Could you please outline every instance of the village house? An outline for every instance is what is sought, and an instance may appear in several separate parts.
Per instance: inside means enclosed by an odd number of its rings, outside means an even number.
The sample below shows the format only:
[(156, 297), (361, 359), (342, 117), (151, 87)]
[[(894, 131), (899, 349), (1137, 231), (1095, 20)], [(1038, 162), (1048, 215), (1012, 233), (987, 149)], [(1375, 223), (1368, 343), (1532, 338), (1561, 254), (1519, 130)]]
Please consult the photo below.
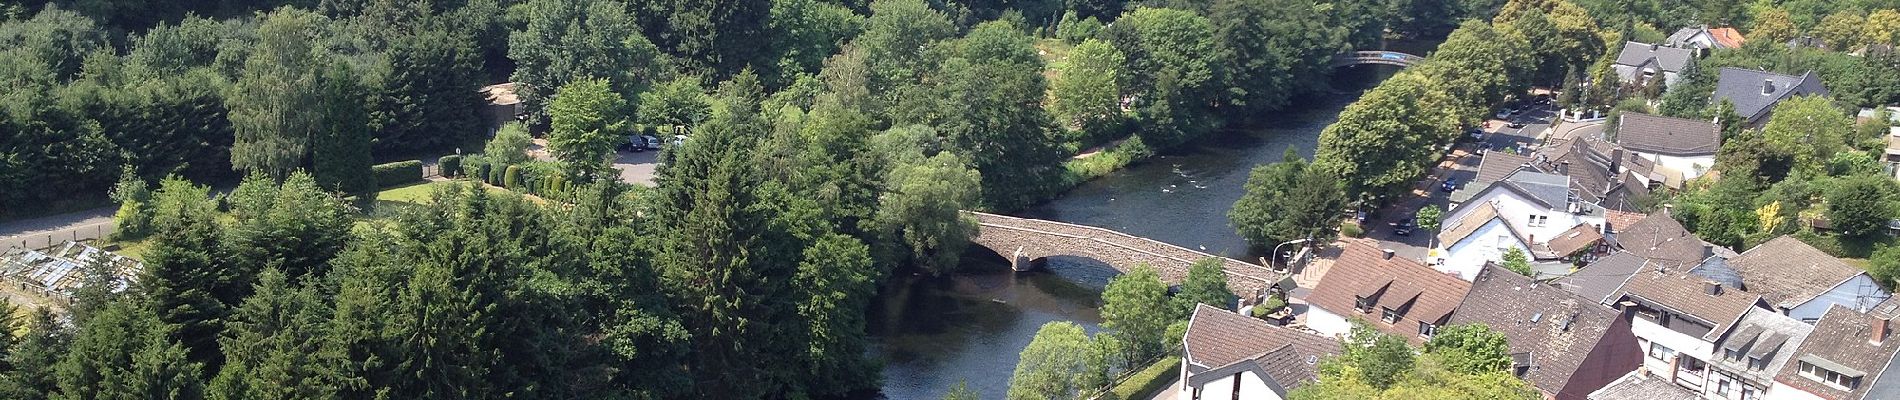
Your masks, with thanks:
[(1737, 115), (1741, 116), (1745, 126), (1759, 128), (1765, 124), (1775, 105), (1783, 100), (1799, 96), (1826, 96), (1830, 95), (1819, 76), (1810, 70), (1799, 76), (1780, 74), (1771, 72), (1728, 67), (1720, 69), (1718, 82), (1712, 99), (1717, 102), (1725, 100), (1731, 102)]
[(1658, 77), (1662, 77), (1665, 88), (1674, 88), (1677, 84), (1681, 73), (1692, 66), (1696, 51), (1691, 49), (1664, 46), (1657, 44), (1627, 41), (1612, 66), (1623, 84), (1645, 84)]
[(136, 283), (144, 268), (142, 262), (106, 251), (80, 242), (70, 241), (46, 250), (11, 249), (0, 255), (0, 278), (4, 278), (5, 283), (25, 292), (60, 299), (70, 299), (85, 282), (85, 275), (89, 267), (98, 266), (102, 272), (113, 274), (113, 292), (122, 291)]
[(1830, 306), (1815, 323), (1811, 332), (1792, 354), (1793, 360), (1782, 366), (1765, 398), (1806, 400), (1811, 399), (1839, 400), (1890, 399), (1900, 394), (1900, 388), (1886, 372), (1894, 371), (1894, 355), (1900, 348), (1900, 340), (1892, 339), (1893, 321), (1900, 306), (1889, 303), (1866, 314), (1841, 306)]
[(1470, 283), (1460, 278), (1437, 271), (1417, 261), (1404, 257), (1396, 257), (1392, 251), (1381, 249), (1373, 241), (1353, 240), (1344, 243), (1341, 253), (1307, 299), (1309, 306), (1304, 321), (1308, 328), (1327, 336), (1340, 337), (1350, 332), (1353, 319), (1363, 320), (1367, 325), (1394, 335), (1407, 338), (1414, 343), (1421, 343), (1447, 323), (1451, 315), (1470, 287)]
[(1613, 305), (1631, 319), (1631, 329), (1644, 353), (1643, 368), (1669, 382), (1700, 393), (1710, 385), (1711, 363), (1717, 355), (1717, 343), (1730, 332), (1751, 308), (1764, 308), (1760, 296), (1726, 287), (1687, 273), (1655, 271), (1640, 271), (1629, 278), (1615, 297)]
[(1317, 364), (1320, 359), (1340, 352), (1340, 343), (1334, 339), (1271, 324), (1264, 321), (1202, 304), (1196, 306), (1183, 339), (1183, 359), (1175, 398), (1185, 400), (1212, 399), (1283, 400), (1289, 391), (1301, 385), (1315, 381), (1317, 376)]
[(1684, 180), (1697, 178), (1713, 167), (1716, 154), (1721, 146), (1720, 126), (1711, 122), (1630, 112), (1620, 114), (1616, 130), (1616, 143), (1623, 149), (1653, 162), (1670, 174), (1680, 174)]
[(1664, 42), (1667, 46), (1700, 50), (1711, 49), (1738, 49), (1745, 43), (1745, 38), (1735, 29), (1730, 27), (1716, 28), (1710, 28), (1706, 26), (1699, 26), (1680, 29), (1667, 37)]
[(1790, 236), (1782, 236), (1752, 248), (1725, 263), (1740, 279), (1743, 290), (1762, 295), (1765, 301), (1776, 310), (1797, 319), (1811, 323), (1819, 319), (1830, 307), (1838, 305), (1857, 312), (1866, 312), (1891, 297), (1891, 293), (1878, 285), (1874, 279), (1862, 269), (1848, 264)]
[[(1502, 262), (1502, 255), (1514, 248), (1524, 251), (1530, 258), (1552, 264), (1565, 264), (1573, 260), (1586, 262), (1607, 250), (1601, 234), (1604, 223), (1604, 209), (1583, 199), (1584, 193), (1572, 190), (1572, 176), (1541, 172), (1533, 168), (1519, 168), (1508, 176), (1492, 183), (1446, 215), (1431, 261), (1438, 269), (1470, 280), (1485, 262)], [(1582, 168), (1578, 163), (1561, 164), (1554, 172), (1567, 174), (1576, 172), (1571, 167)]]
[(1693, 399), (1698, 394), (1668, 382), (1666, 377), (1656, 375), (1647, 370), (1640, 369), (1624, 376), (1587, 396), (1588, 400), (1674, 400)]
[(1529, 278), (1492, 264), (1482, 268), (1451, 320), (1453, 324), (1481, 323), (1506, 336), (1511, 354), (1513, 374), (1527, 381), (1552, 400), (1583, 400), (1591, 392), (1606, 385), (1638, 367), (1642, 363), (1643, 354), (1630, 328), (1630, 321), (1599, 302)]

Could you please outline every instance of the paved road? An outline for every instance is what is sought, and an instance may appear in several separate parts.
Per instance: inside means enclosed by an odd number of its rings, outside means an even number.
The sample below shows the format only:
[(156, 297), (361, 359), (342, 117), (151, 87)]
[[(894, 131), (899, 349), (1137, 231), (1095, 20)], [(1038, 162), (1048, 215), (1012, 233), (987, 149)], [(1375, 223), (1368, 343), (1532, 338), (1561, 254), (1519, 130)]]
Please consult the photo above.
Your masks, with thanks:
[(621, 151), (616, 154), (613, 166), (619, 173), (620, 179), (624, 182), (651, 187), (656, 186), (654, 176), (658, 151), (631, 152)]
[(38, 249), (69, 240), (89, 240), (98, 239), (112, 232), (114, 207), (103, 207), (86, 211), (8, 222), (0, 223), (0, 249), (15, 247)]
[[(1415, 229), (1410, 235), (1396, 235), (1395, 230), (1398, 220), (1414, 216), (1417, 211), (1427, 205), (1435, 205), (1443, 211), (1449, 211), (1449, 192), (1442, 190), (1442, 183), (1447, 178), (1453, 178), (1462, 185), (1475, 177), (1483, 146), (1488, 144), (1490, 149), (1520, 148), (1528, 151), (1542, 144), (1541, 138), (1558, 116), (1555, 107), (1546, 105), (1531, 107), (1507, 120), (1491, 120), (1486, 122), (1484, 138), (1478, 141), (1457, 144), (1415, 187), (1411, 195), (1393, 201), (1365, 223), (1368, 238), (1378, 240), (1382, 248), (1394, 250), (1396, 255), (1423, 261), (1429, 250), (1431, 233)], [(1573, 131), (1567, 126), (1564, 134), (1591, 134), (1585, 125)], [(1514, 120), (1523, 124), (1521, 128), (1511, 128), (1507, 125)], [(1596, 124), (1596, 132), (1600, 134), (1601, 124)]]

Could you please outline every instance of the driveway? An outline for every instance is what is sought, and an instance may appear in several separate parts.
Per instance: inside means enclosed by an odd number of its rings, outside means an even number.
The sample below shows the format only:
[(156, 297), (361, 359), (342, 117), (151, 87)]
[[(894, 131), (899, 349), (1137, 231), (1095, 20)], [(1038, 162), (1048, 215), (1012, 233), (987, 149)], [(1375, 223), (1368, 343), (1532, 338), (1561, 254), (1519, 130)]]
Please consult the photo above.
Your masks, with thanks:
[(0, 223), (0, 250), (12, 247), (35, 249), (44, 248), (62, 242), (72, 240), (78, 241), (99, 239), (111, 233), (115, 227), (113, 217), (116, 207), (103, 207), (95, 209), (72, 213)]
[(654, 178), (658, 151), (631, 152), (623, 151), (617, 151), (612, 165), (619, 173), (620, 180), (627, 183), (650, 187), (656, 186)]

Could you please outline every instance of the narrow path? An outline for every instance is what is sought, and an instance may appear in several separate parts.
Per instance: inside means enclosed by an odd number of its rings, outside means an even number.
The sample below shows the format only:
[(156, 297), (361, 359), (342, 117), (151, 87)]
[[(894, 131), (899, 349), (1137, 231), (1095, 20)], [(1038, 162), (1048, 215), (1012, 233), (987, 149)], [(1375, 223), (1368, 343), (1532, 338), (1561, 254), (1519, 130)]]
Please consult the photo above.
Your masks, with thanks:
[(1, 223), (0, 224), (0, 249), (19, 247), (31, 249), (44, 248), (67, 240), (92, 240), (101, 238), (111, 233), (115, 227), (113, 217), (116, 207), (103, 207), (84, 211)]

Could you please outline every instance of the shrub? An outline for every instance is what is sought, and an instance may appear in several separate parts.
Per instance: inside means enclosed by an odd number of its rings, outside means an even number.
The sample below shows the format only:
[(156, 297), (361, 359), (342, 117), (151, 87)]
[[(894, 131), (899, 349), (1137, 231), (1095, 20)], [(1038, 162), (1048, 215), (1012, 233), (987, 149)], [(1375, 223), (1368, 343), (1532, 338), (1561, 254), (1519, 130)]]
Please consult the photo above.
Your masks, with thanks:
[(1357, 223), (1347, 223), (1342, 225), (1340, 233), (1346, 236), (1356, 238), (1363, 238), (1365, 235), (1364, 229)]
[(423, 164), (417, 160), (410, 160), (376, 165), (372, 167), (372, 173), (378, 185), (385, 188), (423, 181)]
[(441, 174), (445, 177), (455, 177), (461, 175), (463, 164), (462, 156), (458, 155), (446, 155), (439, 159), (438, 164)]
[(502, 181), (505, 188), (515, 189), (520, 185), (521, 177), (521, 168), (516, 165), (509, 165), (506, 169)]

